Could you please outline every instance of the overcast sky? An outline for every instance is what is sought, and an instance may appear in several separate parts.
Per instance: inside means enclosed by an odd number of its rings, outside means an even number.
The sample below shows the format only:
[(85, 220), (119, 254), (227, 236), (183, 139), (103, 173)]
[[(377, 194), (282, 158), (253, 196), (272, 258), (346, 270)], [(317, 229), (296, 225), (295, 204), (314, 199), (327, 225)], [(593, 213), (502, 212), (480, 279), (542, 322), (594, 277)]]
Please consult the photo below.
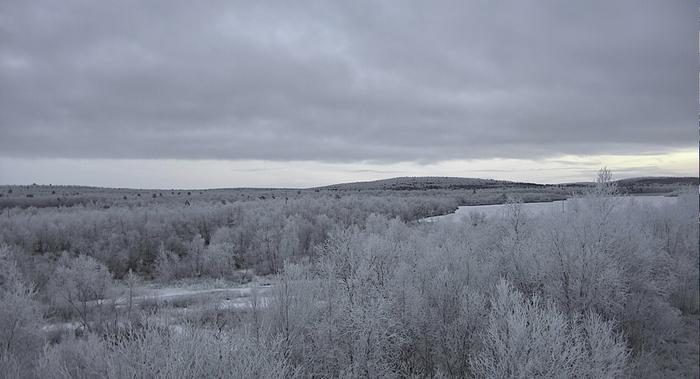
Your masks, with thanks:
[(596, 168), (606, 164), (620, 177), (644, 175), (698, 175), (697, 85), (698, 44), (697, 5), (695, 1), (279, 1), (4, 1), (0, 2), (0, 184), (43, 183), (143, 187), (305, 186), (396, 176), (433, 175), (468, 176), (548, 182), (590, 180)]

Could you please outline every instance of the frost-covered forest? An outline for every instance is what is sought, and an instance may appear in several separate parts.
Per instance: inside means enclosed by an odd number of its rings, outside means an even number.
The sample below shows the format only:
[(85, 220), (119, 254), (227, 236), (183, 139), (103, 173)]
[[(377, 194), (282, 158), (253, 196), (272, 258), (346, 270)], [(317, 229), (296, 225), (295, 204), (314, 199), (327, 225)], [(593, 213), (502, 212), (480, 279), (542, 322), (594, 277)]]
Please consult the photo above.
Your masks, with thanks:
[(5, 208), (0, 218), (0, 374), (9, 377), (50, 378), (101, 378), (298, 377), (302, 378), (467, 377), (485, 378), (528, 377), (614, 378), (631, 377), (698, 377), (699, 256), (697, 186), (676, 191), (676, 202), (656, 208), (622, 196), (604, 169), (595, 184), (588, 187), (559, 212), (534, 215), (522, 211), (522, 195), (509, 193), (502, 217), (474, 213), (462, 222), (421, 222), (421, 218), (452, 212), (462, 201), (453, 197), (390, 193), (278, 193), (274, 198), (246, 195), (235, 201), (181, 202), (147, 202), (150, 192), (144, 191), (143, 204), (132, 201), (106, 206), (102, 203), (55, 207)]

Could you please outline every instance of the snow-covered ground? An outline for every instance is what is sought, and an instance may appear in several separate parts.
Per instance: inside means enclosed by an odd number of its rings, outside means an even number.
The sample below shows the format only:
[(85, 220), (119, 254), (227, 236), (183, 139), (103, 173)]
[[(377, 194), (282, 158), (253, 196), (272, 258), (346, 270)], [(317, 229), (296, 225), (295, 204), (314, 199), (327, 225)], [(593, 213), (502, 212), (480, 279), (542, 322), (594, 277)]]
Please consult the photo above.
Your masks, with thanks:
[[(506, 204), (496, 204), (494, 205), (461, 206), (453, 213), (444, 215), (425, 218), (420, 221), (427, 222), (459, 222), (469, 218), (471, 213), (480, 213), (488, 217), (499, 217), (504, 215), (506, 211)], [(550, 213), (555, 212), (561, 212), (578, 199), (569, 199), (560, 201), (525, 203), (521, 204), (522, 209), (526, 214), (533, 215)], [(619, 197), (620, 201), (633, 201), (641, 205), (646, 205), (658, 207), (676, 202), (676, 197), (658, 196), (628, 196), (626, 197)]]
[[(227, 297), (240, 299), (249, 297), (255, 293), (258, 296), (264, 296), (273, 287), (269, 284), (252, 284), (254, 285), (243, 287), (236, 287), (200, 289), (195, 289), (176, 287), (150, 288), (141, 288), (136, 291), (139, 295), (132, 297), (132, 301), (136, 303), (147, 301), (171, 301), (186, 298), (195, 298), (207, 295), (227, 295)], [(116, 299), (116, 304), (120, 306), (127, 304), (129, 300), (128, 296), (122, 296)]]
[[(163, 306), (173, 306), (178, 308), (176, 313), (185, 313), (204, 308), (213, 308), (223, 310), (243, 310), (266, 307), (269, 303), (269, 297), (274, 285), (267, 283), (250, 283), (246, 286), (230, 287), (198, 288), (197, 284), (191, 285), (158, 287), (151, 284), (135, 287), (131, 299), (132, 305), (137, 308), (145, 304), (157, 304)], [(59, 321), (47, 323), (40, 329), (44, 332), (73, 331), (82, 327), (82, 323), (78, 321)], [(116, 298), (91, 301), (89, 305), (96, 306), (100, 304), (113, 304), (118, 308), (123, 308), (129, 305), (129, 296), (123, 294)]]

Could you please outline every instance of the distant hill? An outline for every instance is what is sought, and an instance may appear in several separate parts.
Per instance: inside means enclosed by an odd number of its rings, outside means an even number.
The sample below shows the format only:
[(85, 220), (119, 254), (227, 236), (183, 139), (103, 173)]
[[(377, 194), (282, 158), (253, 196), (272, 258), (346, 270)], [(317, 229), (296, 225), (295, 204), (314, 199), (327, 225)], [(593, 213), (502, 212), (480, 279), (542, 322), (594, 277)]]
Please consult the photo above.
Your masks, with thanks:
[(700, 183), (699, 177), (639, 177), (637, 178), (633, 178), (617, 180), (616, 183), (619, 190), (624, 193), (632, 194), (655, 193), (667, 193), (689, 186), (698, 186)]
[(532, 183), (521, 183), (517, 182), (475, 178), (447, 177), (399, 177), (372, 181), (345, 183), (337, 184), (317, 188), (317, 189), (334, 190), (433, 190), (437, 189), (444, 190), (471, 189), (501, 188), (516, 187), (544, 187), (544, 185)]
[(667, 185), (672, 184), (679, 185), (699, 185), (700, 181), (699, 177), (636, 177), (638, 178), (633, 178), (617, 180), (616, 182), (618, 186), (641, 185)]
[[(453, 177), (397, 177), (386, 179), (360, 182), (342, 183), (319, 187), (314, 189), (351, 191), (406, 190), (444, 190), (510, 188), (530, 188), (545, 187), (582, 188), (596, 184), (592, 182), (568, 183), (549, 185), (525, 182), (519, 182), (488, 179)], [(623, 193), (667, 193), (684, 186), (696, 186), (700, 185), (698, 177), (639, 177), (618, 180), (614, 182)]]
[[(108, 188), (62, 185), (0, 185), (0, 210), (15, 207), (64, 207), (77, 206), (109, 208), (118, 205), (140, 206), (145, 204), (160, 203), (187, 205), (199, 201), (221, 204), (238, 201), (290, 199), (306, 196), (325, 196), (336, 191), (351, 193), (365, 192), (370, 195), (427, 196), (452, 196), (461, 205), (478, 205), (503, 203), (508, 195), (513, 195), (525, 202), (562, 200), (584, 191), (595, 183), (588, 182), (553, 184), (543, 184), (474, 178), (448, 177), (398, 177), (381, 180), (337, 184), (314, 188), (232, 188), (210, 189), (144, 189)], [(615, 181), (621, 194), (649, 195), (654, 194), (673, 194), (684, 188), (698, 186), (700, 180), (696, 177), (639, 177)]]

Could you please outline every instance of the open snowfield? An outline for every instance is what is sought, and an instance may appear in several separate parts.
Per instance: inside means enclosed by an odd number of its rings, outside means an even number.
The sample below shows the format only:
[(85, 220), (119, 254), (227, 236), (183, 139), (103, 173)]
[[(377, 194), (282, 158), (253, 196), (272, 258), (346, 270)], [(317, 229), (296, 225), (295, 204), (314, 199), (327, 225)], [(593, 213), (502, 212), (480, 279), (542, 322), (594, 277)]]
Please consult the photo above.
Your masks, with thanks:
[[(269, 296), (273, 286), (268, 280), (251, 282), (245, 285), (234, 284), (224, 287), (215, 287), (222, 282), (202, 280), (164, 285), (150, 283), (132, 288), (130, 297), (127, 290), (120, 291), (122, 295), (112, 298), (88, 301), (87, 305), (92, 308), (108, 306), (118, 309), (132, 307), (134, 312), (142, 312), (146, 309), (158, 309), (162, 316), (166, 314), (174, 314), (185, 315), (208, 310), (221, 311), (248, 311), (252, 309), (264, 309), (269, 303)], [(47, 321), (41, 328), (44, 333), (69, 333), (85, 327), (80, 321), (64, 321), (56, 319)]]
[[(507, 204), (494, 204), (490, 205), (461, 206), (453, 213), (425, 218), (421, 221), (430, 222), (461, 222), (470, 218), (472, 214), (478, 213), (488, 217), (495, 217), (504, 216), (507, 211)], [(522, 212), (528, 215), (538, 215), (560, 213), (564, 212), (567, 207), (576, 207), (578, 199), (568, 199), (549, 202), (540, 202), (524, 203), (520, 205)], [(631, 202), (640, 206), (650, 206), (658, 208), (663, 206), (672, 204), (676, 201), (676, 197), (664, 196), (630, 196), (620, 197), (615, 199), (621, 203), (626, 202)]]

